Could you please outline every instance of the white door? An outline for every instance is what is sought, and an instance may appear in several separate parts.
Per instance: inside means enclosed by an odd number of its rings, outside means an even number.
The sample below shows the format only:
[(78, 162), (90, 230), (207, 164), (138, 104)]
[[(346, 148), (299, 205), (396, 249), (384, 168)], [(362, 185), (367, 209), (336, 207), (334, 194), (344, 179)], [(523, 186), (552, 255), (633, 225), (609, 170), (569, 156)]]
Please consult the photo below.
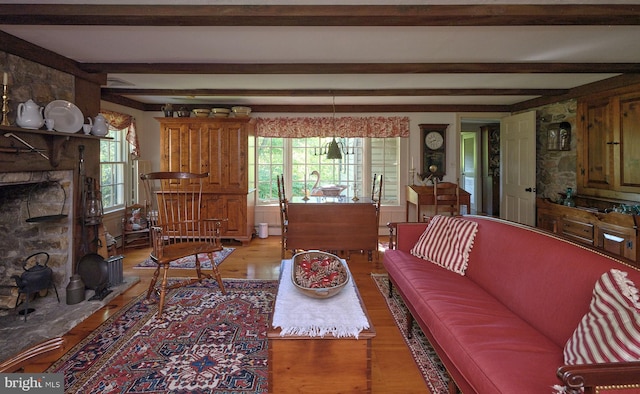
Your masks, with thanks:
[(506, 117), (501, 120), (500, 148), (501, 198), (500, 216), (504, 219), (528, 225), (535, 226), (535, 198), (536, 162), (535, 158), (536, 146), (536, 130), (535, 111), (528, 112)]
[(476, 179), (477, 173), (477, 157), (476, 132), (462, 132), (461, 137), (461, 176), (459, 184), (461, 188), (470, 193), (471, 205), (468, 213), (474, 214), (477, 212), (478, 202), (479, 190), (479, 183)]

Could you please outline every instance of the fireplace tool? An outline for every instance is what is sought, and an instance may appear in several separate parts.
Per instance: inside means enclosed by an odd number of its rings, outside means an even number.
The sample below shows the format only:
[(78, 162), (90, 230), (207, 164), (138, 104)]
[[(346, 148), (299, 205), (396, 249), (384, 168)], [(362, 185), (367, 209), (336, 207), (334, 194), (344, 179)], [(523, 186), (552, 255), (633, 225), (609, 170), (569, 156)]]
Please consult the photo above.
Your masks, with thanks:
[[(18, 287), (18, 297), (16, 301), (16, 308), (18, 307), (21, 293), (25, 294), (25, 307), (18, 313), (24, 316), (25, 323), (27, 319), (27, 314), (34, 312), (36, 310), (29, 307), (29, 300), (32, 294), (39, 292), (43, 290), (47, 290), (53, 286), (59, 303), (60, 301), (56, 286), (53, 281), (53, 274), (52, 269), (48, 266), (49, 254), (45, 252), (37, 252), (26, 258), (23, 264), (24, 271), (21, 276), (15, 275), (12, 276), (15, 280)], [(32, 267), (26, 269), (28, 263), (34, 256), (43, 255), (47, 258), (42, 266), (38, 260)]]

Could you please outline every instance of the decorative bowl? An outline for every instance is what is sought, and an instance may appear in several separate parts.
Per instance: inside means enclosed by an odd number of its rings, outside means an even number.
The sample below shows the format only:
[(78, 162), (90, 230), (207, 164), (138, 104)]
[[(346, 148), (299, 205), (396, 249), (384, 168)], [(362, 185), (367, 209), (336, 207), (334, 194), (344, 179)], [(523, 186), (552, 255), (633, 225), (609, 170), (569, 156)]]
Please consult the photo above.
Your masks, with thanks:
[(342, 185), (334, 185), (330, 186), (325, 186), (321, 187), (321, 189), (323, 196), (328, 197), (336, 197), (340, 195), (342, 191), (346, 189), (346, 186)]
[(235, 117), (248, 117), (251, 112), (251, 107), (235, 106), (231, 108), (231, 109)]
[(309, 297), (321, 299), (332, 297), (339, 293), (349, 281), (349, 273), (343, 261), (337, 256), (330, 253), (314, 250), (298, 253), (293, 256), (292, 275), (292, 281), (295, 287), (301, 292)]
[(196, 117), (208, 117), (210, 113), (210, 110), (208, 109), (193, 109), (193, 113), (194, 113)]
[(213, 108), (211, 111), (214, 117), (228, 117), (228, 116), (231, 111), (230, 109), (224, 108)]
[(178, 117), (190, 117), (191, 113), (191, 111), (187, 110), (181, 110), (183, 109), (176, 111)]

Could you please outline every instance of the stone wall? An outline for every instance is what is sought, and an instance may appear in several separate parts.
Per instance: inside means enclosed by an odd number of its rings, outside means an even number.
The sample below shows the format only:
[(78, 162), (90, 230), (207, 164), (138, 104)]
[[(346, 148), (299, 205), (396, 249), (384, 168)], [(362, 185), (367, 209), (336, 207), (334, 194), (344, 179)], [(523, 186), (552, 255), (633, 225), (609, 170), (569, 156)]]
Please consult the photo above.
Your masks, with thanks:
[(53, 100), (65, 100), (74, 102), (74, 95), (75, 89), (73, 76), (22, 58), (0, 51), (0, 72), (8, 72), (9, 98), (9, 107), (10, 111), (8, 117), (11, 125), (15, 125), (17, 108), (20, 103), (25, 102), (30, 99), (40, 106), (44, 107)]
[[(536, 180), (537, 196), (551, 199), (553, 201), (557, 201), (561, 198), (558, 193), (564, 193), (568, 187), (576, 191), (577, 179), (577, 159), (576, 154), (577, 150), (575, 126), (576, 122), (577, 100), (569, 100), (537, 108), (536, 169)], [(548, 150), (548, 135), (549, 125), (567, 121), (571, 126), (570, 150)]]
[[(4, 235), (0, 248), (0, 290), (15, 287), (15, 280), (10, 276), (22, 274), (24, 261), (30, 255), (37, 252), (47, 252), (50, 256), (48, 264), (54, 271), (54, 281), (59, 291), (63, 290), (73, 269), (73, 247), (74, 209), (77, 197), (74, 174), (78, 167), (78, 144), (83, 143), (92, 155), (97, 155), (99, 142), (72, 138), (61, 145), (60, 161), (57, 168), (53, 168), (51, 162), (35, 154), (25, 153), (20, 154), (3, 152), (0, 156), (1, 167), (0, 172), (0, 232)], [(53, 100), (67, 100), (73, 102), (75, 94), (74, 76), (0, 51), (0, 72), (8, 73), (9, 112), (8, 117), (10, 124), (14, 127), (18, 105), (30, 99), (43, 108)], [(51, 136), (11, 130), (21, 138), (40, 149), (50, 148), (52, 143)], [(53, 215), (63, 213), (66, 217), (51, 221), (29, 222), (30, 217)], [(14, 140), (0, 136), (0, 147), (23, 146)], [(2, 307), (13, 307), (15, 301), (2, 304)], [(15, 299), (15, 291), (8, 296)], [(0, 294), (0, 300), (4, 299), (6, 294)], [(51, 157), (52, 152), (48, 149), (46, 153)], [(20, 179), (26, 176), (28, 181)], [(46, 177), (38, 181), (38, 177)]]

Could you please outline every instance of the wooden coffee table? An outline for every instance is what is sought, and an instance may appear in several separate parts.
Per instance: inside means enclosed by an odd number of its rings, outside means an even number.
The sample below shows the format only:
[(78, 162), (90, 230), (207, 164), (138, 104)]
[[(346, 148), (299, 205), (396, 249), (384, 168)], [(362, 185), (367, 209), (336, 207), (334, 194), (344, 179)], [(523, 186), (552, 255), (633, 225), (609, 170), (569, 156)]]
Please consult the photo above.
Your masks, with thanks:
[[(369, 323), (369, 329), (361, 331), (357, 339), (353, 337), (342, 337), (338, 338), (332, 335), (317, 337), (290, 335), (280, 336), (281, 328), (274, 329), (271, 318), (267, 334), (269, 343), (269, 391), (273, 393), (299, 392), (312, 393), (371, 393), (371, 342), (375, 335), (374, 329), (354, 281), (354, 286), (361, 306)], [(281, 281), (291, 279), (280, 277)], [(331, 302), (331, 298), (323, 301)]]

